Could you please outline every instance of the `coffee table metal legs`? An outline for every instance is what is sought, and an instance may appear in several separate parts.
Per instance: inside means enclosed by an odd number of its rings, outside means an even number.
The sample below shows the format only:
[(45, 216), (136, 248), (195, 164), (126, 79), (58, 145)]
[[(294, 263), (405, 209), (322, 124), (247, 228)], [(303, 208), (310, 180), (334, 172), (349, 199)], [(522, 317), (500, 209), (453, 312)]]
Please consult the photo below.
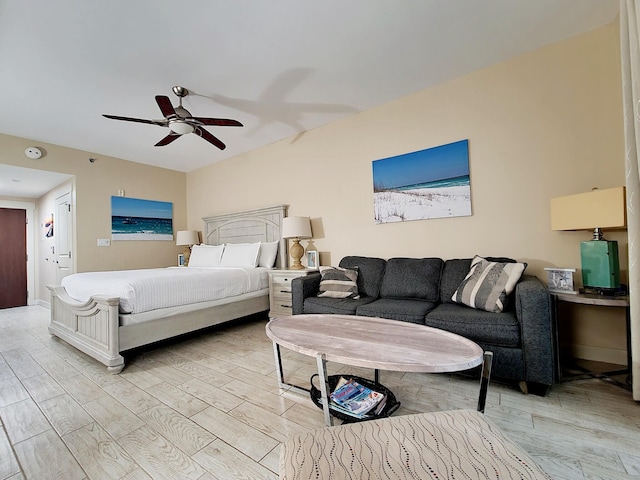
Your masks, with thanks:
[(286, 389), (290, 389), (304, 395), (305, 394), (309, 394), (311, 390), (286, 382), (284, 376), (282, 364), (282, 360), (280, 352), (280, 346), (274, 342), (273, 345), (275, 360), (277, 377), (278, 379), (279, 388)]
[(487, 392), (490, 379), (491, 369), (492, 365), (493, 353), (489, 351), (485, 351), (483, 357), (482, 372), (480, 380), (480, 390), (477, 408), (477, 411), (484, 413), (486, 401)]
[[(328, 377), (326, 369), (326, 360), (324, 354), (318, 354), (316, 359), (320, 384), (321, 396), (321, 400), (324, 416), (326, 426), (333, 426), (333, 418), (330, 413), (329, 400), (330, 388), (328, 382)], [(477, 411), (484, 413), (488, 388), (492, 367), (493, 353), (489, 351), (485, 351), (483, 357), (482, 371), (480, 379), (480, 388), (477, 407)], [(375, 383), (379, 383), (379, 370), (375, 368)]]
[[(316, 358), (320, 386), (321, 400), (326, 426), (333, 426), (333, 418), (330, 413), (329, 400), (330, 388), (328, 382), (328, 377), (326, 367), (326, 358), (324, 354), (318, 354)], [(480, 380), (480, 389), (477, 407), (477, 411), (484, 413), (487, 393), (490, 378), (493, 356), (493, 352), (485, 351), (483, 357), (482, 372)], [(299, 393), (308, 394), (310, 390), (296, 385), (285, 382), (280, 351), (280, 346), (274, 342), (273, 345), (278, 382), (280, 388), (284, 389), (288, 388)], [(375, 383), (379, 383), (379, 370), (375, 368)]]
[(333, 418), (330, 413), (329, 400), (330, 390), (326, 368), (326, 358), (324, 354), (318, 354), (316, 358), (320, 385), (322, 407), (326, 426), (333, 426)]

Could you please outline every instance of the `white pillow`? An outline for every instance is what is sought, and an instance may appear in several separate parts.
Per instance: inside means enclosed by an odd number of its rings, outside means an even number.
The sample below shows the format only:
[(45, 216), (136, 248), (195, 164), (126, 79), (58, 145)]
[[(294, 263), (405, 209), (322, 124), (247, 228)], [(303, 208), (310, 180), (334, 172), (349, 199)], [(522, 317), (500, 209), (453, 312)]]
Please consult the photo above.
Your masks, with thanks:
[(258, 264), (259, 267), (263, 267), (272, 268), (274, 265), (277, 257), (279, 241), (263, 243), (260, 244)]
[(202, 244), (200, 245), (193, 245), (188, 265), (190, 267), (215, 267), (220, 266), (220, 262), (224, 249), (224, 245), (215, 246)]
[(234, 267), (255, 268), (257, 264), (260, 245), (260, 241), (255, 243), (247, 244), (226, 244), (224, 250), (220, 264), (220, 266)]

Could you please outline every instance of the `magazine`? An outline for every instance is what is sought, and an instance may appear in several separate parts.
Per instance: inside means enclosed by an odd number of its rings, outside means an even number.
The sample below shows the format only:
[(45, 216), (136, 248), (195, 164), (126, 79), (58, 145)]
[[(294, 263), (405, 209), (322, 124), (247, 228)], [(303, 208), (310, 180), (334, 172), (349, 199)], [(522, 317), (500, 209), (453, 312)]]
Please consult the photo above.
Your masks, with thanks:
[(373, 418), (373, 416), (369, 414), (356, 414), (348, 409), (340, 406), (339, 404), (332, 402), (330, 404), (330, 409), (337, 412), (359, 419)]
[(374, 410), (373, 413), (375, 415), (379, 415), (385, 407), (387, 402), (387, 397), (385, 396), (378, 404)]
[(363, 418), (374, 409), (377, 415), (385, 406), (380, 407), (380, 404), (386, 403), (386, 396), (365, 386), (360, 384), (354, 380), (341, 377), (338, 382), (335, 389), (330, 395), (331, 407), (337, 410), (359, 418)]

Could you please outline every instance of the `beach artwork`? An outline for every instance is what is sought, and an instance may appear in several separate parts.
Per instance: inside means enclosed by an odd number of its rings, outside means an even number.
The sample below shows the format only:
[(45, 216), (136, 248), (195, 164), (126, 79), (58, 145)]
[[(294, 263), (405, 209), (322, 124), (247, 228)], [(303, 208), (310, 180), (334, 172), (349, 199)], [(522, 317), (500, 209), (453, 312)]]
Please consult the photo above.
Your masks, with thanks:
[(468, 147), (468, 139), (457, 142), (401, 155), (373, 161), (374, 216), (376, 224), (449, 217), (468, 216), (472, 215), (471, 204)]
[(112, 240), (152, 240), (173, 241), (172, 210), (172, 203), (123, 197), (111, 196), (112, 225)]

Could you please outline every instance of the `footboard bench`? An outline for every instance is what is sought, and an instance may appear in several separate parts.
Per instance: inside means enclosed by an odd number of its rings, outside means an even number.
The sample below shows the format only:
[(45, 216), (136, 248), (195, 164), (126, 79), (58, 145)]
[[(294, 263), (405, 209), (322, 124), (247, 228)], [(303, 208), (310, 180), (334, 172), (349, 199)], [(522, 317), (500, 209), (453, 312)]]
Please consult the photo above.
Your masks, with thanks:
[(51, 321), (49, 327), (49, 333), (58, 337), (107, 366), (108, 371), (112, 373), (118, 373), (124, 368), (124, 358), (120, 355), (119, 332), (119, 298), (110, 298), (102, 296), (95, 296), (86, 302), (78, 302), (71, 298), (61, 286), (48, 286), (51, 293)]
[(319, 478), (350, 479), (376, 478), (413, 479), (439, 478), (492, 479), (514, 478), (536, 480), (551, 479), (525, 452), (507, 438), (494, 426), (486, 421), (482, 413), (469, 410), (449, 411), (401, 416), (324, 428), (295, 435), (282, 444), (280, 458), (280, 479), (315, 479)]

